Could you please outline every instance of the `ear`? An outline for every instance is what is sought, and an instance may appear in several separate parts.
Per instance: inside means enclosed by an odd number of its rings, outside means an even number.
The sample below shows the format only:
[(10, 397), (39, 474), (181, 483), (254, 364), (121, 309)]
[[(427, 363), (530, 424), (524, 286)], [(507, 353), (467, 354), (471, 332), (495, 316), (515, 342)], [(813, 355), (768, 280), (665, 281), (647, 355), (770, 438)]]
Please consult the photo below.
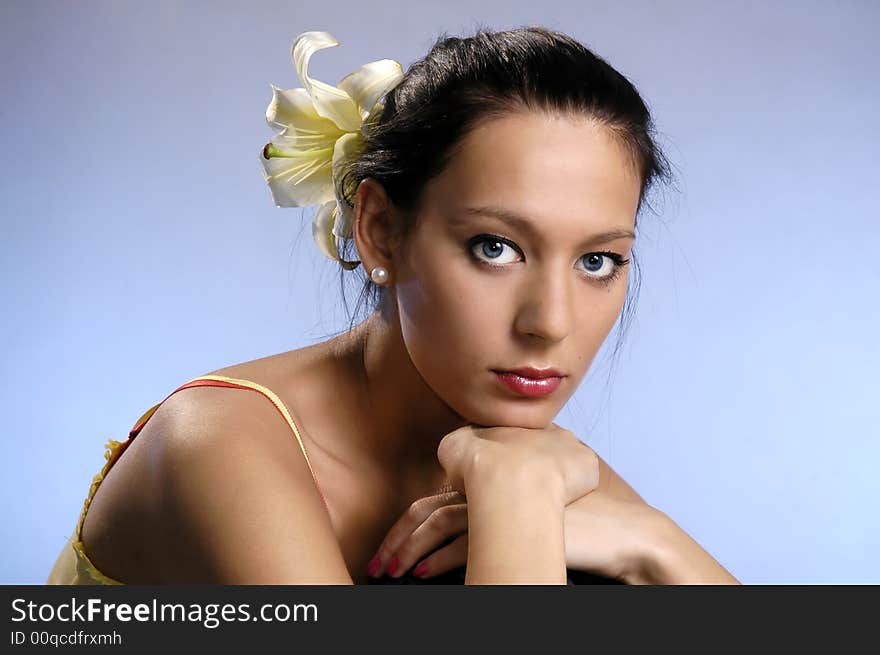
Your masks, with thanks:
[(355, 198), (353, 229), (353, 234), (359, 258), (368, 276), (374, 267), (381, 266), (389, 271), (389, 279), (393, 278), (392, 255), (397, 245), (397, 238), (395, 237), (394, 210), (393, 204), (381, 184), (371, 178), (366, 178), (359, 183)]

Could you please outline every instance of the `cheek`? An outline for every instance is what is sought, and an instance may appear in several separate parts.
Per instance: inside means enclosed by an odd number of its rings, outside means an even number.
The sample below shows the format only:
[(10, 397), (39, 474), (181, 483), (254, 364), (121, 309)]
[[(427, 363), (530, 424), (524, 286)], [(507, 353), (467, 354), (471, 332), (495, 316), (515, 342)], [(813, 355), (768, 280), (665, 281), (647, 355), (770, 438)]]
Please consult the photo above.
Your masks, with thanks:
[[(444, 266), (440, 263), (423, 262), (417, 275), (396, 288), (403, 336), (414, 362), (423, 374), (430, 373), (443, 377), (443, 372), (461, 371), (487, 367), (493, 362), (492, 341), (497, 342), (497, 335), (505, 333), (504, 323), (508, 313), (503, 304), (504, 295), (491, 287), (491, 276), (479, 275), (465, 266)], [(457, 385), (461, 380), (456, 375)]]
[(577, 335), (578, 349), (578, 365), (581, 369), (582, 375), (586, 372), (602, 345), (609, 336), (620, 316), (626, 296), (626, 279), (619, 282), (612, 291), (598, 291), (589, 295), (588, 301), (583, 303), (577, 313), (576, 331), (572, 333)]

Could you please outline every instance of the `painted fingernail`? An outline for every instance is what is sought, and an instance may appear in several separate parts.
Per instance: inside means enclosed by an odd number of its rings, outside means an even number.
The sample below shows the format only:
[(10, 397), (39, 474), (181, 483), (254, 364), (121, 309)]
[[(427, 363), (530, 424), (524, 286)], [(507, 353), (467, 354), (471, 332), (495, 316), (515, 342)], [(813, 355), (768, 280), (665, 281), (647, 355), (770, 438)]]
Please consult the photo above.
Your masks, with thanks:
[(399, 563), (398, 557), (395, 555), (391, 560), (388, 565), (386, 571), (388, 575), (393, 575), (396, 571), (398, 567)]
[(375, 555), (369, 563), (368, 568), (368, 574), (375, 577), (380, 567), (381, 563), (379, 556)]
[(422, 562), (414, 569), (413, 574), (414, 576), (419, 577), (425, 574), (428, 568), (426, 562)]

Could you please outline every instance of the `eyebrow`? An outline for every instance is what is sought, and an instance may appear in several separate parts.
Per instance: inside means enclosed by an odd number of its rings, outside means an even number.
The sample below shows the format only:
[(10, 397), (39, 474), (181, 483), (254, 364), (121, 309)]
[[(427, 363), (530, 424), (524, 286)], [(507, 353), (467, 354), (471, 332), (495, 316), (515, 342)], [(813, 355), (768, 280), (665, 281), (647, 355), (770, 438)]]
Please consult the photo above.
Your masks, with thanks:
[[(478, 207), (464, 207), (463, 211), (470, 215), (486, 215), (495, 217), (534, 236), (538, 234), (533, 222), (516, 213), (504, 208), (492, 206), (480, 206)], [(628, 229), (613, 229), (603, 232), (594, 234), (587, 238), (584, 243), (590, 244), (595, 243), (603, 243), (624, 238), (635, 238), (635, 233)]]

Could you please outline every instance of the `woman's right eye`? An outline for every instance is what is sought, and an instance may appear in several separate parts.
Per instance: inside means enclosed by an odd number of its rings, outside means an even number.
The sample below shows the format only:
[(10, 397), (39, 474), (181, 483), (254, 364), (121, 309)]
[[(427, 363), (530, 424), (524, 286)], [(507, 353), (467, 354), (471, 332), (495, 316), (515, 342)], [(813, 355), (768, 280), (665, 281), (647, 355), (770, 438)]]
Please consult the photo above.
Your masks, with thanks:
[[(482, 262), (491, 265), (499, 265), (511, 263), (515, 261), (518, 250), (513, 244), (506, 240), (496, 236), (488, 235), (484, 235), (471, 240), (470, 251)], [(514, 259), (505, 258), (505, 249), (514, 255)]]

